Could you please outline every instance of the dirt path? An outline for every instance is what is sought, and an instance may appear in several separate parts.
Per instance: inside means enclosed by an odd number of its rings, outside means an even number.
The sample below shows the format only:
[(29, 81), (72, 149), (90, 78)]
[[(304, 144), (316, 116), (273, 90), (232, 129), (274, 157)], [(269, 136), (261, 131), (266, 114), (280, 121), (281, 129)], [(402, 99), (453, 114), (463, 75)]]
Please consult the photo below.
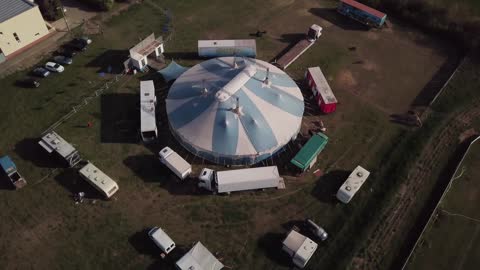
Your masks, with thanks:
[(472, 107), (460, 113), (455, 117), (439, 132), (434, 136), (429, 144), (425, 148), (417, 159), (415, 167), (408, 173), (408, 177), (397, 191), (392, 202), (384, 209), (379, 222), (373, 231), (374, 233), (369, 237), (365, 246), (355, 257), (352, 261), (351, 265), (353, 269), (381, 269), (382, 265), (382, 261), (389, 253), (396, 244), (393, 242), (399, 233), (404, 232), (404, 227), (410, 219), (411, 211), (421, 194), (424, 180), (432, 177), (432, 170), (441, 160), (447, 152), (448, 146), (453, 145), (458, 143), (458, 138), (460, 133), (468, 129), (471, 123), (480, 116), (480, 99), (474, 102)]

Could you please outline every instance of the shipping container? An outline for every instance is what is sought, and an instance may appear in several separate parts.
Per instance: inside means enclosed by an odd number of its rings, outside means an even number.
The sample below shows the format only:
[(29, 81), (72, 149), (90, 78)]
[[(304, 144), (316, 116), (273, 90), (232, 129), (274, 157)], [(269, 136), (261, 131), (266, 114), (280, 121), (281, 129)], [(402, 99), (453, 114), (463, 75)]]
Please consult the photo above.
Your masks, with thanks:
[(309, 88), (310, 88), (321, 111), (324, 113), (331, 113), (335, 111), (338, 102), (324, 75), (319, 67), (313, 67), (308, 69), (305, 75), (305, 78)]
[(337, 8), (338, 12), (344, 15), (360, 22), (368, 26), (380, 28), (385, 23), (387, 15), (384, 13), (365, 5), (354, 0), (341, 0)]
[(253, 39), (246, 40), (198, 40), (198, 55), (201, 57), (206, 57), (211, 58), (215, 57), (234, 56), (256, 58), (256, 41)]

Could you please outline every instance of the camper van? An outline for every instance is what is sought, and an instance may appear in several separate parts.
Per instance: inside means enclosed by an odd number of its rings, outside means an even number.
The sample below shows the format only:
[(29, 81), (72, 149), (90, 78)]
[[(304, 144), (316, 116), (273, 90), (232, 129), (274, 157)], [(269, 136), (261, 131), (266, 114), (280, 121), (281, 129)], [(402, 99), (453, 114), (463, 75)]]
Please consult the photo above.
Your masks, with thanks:
[(339, 189), (336, 196), (338, 200), (346, 204), (350, 202), (350, 201), (355, 195), (369, 176), (370, 172), (358, 165), (352, 172), (347, 179), (342, 185)]
[(104, 173), (91, 163), (87, 162), (89, 163), (79, 170), (80, 176), (92, 185), (96, 189), (101, 193), (107, 198), (111, 198), (119, 189), (117, 183)]
[(165, 255), (169, 253), (175, 248), (175, 244), (171, 238), (167, 235), (165, 231), (158, 227), (153, 227), (148, 233), (149, 236), (154, 242), (162, 251)]
[(154, 84), (152, 80), (147, 81), (140, 81), (140, 107), (141, 135), (143, 142), (148, 142), (153, 140), (157, 138), (158, 134), (156, 123), (156, 112), (155, 108), (156, 104), (156, 100)]

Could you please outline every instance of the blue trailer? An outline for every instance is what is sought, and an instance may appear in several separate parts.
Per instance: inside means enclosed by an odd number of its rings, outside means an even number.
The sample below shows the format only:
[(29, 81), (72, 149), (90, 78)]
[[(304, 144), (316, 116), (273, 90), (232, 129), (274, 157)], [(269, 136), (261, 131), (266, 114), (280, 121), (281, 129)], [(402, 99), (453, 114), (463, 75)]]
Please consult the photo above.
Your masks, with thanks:
[(336, 10), (343, 15), (344, 15), (360, 22), (370, 27), (374, 27), (378, 28), (382, 27), (385, 22), (387, 15), (384, 13), (372, 8), (365, 5), (354, 0), (341, 0)]
[(0, 165), (1, 169), (5, 172), (6, 175), (10, 180), (16, 189), (22, 188), (22, 187), (26, 185), (26, 182), (24, 178), (18, 173), (17, 168), (15, 164), (10, 158), (9, 156), (4, 156), (0, 158)]

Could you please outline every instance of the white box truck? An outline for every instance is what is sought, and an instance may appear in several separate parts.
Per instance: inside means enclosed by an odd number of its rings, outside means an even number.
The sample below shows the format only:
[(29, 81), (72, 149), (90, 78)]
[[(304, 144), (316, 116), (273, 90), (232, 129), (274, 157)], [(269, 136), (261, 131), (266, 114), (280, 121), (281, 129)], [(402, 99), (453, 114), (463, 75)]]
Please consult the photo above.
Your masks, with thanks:
[(301, 269), (303, 269), (311, 258), (315, 252), (318, 246), (319, 245), (309, 238), (301, 234), (294, 230), (291, 230), (286, 237), (282, 243), (282, 248), (292, 259), (294, 265)]
[(213, 192), (214, 193), (226, 193), (228, 194), (234, 191), (239, 191), (272, 188), (285, 188), (283, 178), (280, 177), (277, 166), (270, 166), (268, 167), (251, 168), (225, 171), (216, 171), (206, 168), (203, 169), (199, 177), (199, 182), (198, 186)]
[(159, 153), (160, 158), (159, 156), (160, 161), (164, 164), (178, 177), (182, 180), (186, 178), (191, 174), (192, 170), (192, 166), (179, 155), (169, 147), (164, 147)]

